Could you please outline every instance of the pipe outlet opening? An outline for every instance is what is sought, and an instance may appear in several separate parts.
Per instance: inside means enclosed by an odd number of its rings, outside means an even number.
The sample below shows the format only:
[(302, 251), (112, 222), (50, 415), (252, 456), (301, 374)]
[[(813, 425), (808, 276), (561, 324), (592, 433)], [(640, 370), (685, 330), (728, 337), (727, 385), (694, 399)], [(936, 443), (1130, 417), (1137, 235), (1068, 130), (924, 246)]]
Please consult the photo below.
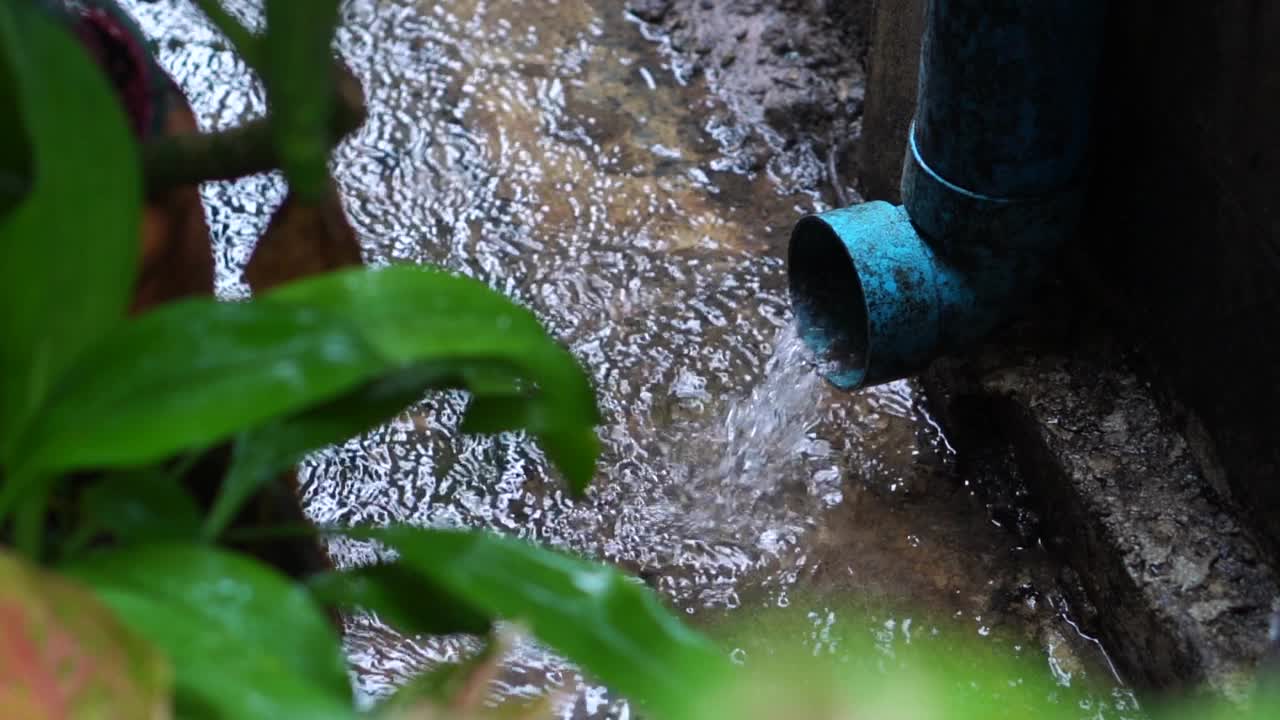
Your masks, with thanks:
[(869, 330), (867, 309), (861, 282), (848, 248), (833, 228), (818, 216), (808, 216), (799, 221), (792, 233), (788, 255), (790, 297), (799, 335), (818, 359), (820, 372), (833, 384), (843, 389), (860, 387), (866, 377)]

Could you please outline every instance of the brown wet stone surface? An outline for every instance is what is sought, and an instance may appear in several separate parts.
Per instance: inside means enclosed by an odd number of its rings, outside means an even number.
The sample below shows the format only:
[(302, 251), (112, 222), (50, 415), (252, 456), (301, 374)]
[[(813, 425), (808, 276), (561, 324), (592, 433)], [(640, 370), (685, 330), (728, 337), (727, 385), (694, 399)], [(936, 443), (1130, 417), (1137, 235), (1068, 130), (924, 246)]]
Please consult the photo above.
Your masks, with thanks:
[[(1108, 687), (1107, 662), (1095, 644), (1073, 631), (1058, 568), (1030, 539), (992, 523), (988, 502), (963, 475), (914, 384), (903, 381), (850, 396), (795, 374), (790, 387), (761, 376), (789, 316), (783, 258), (789, 229), (803, 213), (826, 209), (836, 196), (818, 152), (796, 143), (761, 146), (750, 138), (768, 134), (726, 104), (647, 27), (605, 0), (419, 2), (358, 0), (346, 3), (337, 47), (366, 88), (370, 121), (335, 153), (335, 179), (367, 263), (426, 262), (471, 275), (530, 307), (591, 372), (601, 400), (605, 453), (596, 486), (581, 502), (568, 499), (536, 445), (522, 435), (471, 438), (456, 430), (466, 399), (455, 393), (433, 394), (382, 427), (310, 457), (300, 471), (306, 510), (319, 523), (393, 522), (489, 528), (613, 562), (650, 580), (676, 610), (700, 625), (754, 606), (846, 605), (862, 597), (951, 618), (975, 634), (1024, 646), (1049, 668), (1068, 667)], [(159, 57), (189, 95), (202, 127), (223, 127), (264, 112), (263, 94), (244, 66), (183, 2), (126, 2), (149, 33), (166, 36)], [(245, 297), (244, 262), (284, 192), (278, 174), (203, 186), (223, 297)], [(346, 642), (357, 684), (367, 698), (383, 695), (414, 674), (475, 650), (474, 638), (404, 637), (369, 615), (349, 618)], [(567, 693), (564, 716), (600, 717), (615, 701), (566, 662), (532, 643), (521, 643), (494, 686), (495, 694), (532, 698), (551, 688)], [(726, 439), (726, 419), (736, 407), (762, 412), (798, 406), (758, 443), (772, 462), (766, 469), (720, 471), (735, 446)], [(368, 560), (368, 546), (336, 541), (329, 550), (340, 566)], [(253, 20), (252, 2), (228, 2), (231, 11)]]
[(872, 4), (869, 0), (830, 2), (823, 0), (779, 0), (735, 2), (708, 2), (704, 0), (626, 0), (627, 10), (653, 28), (664, 46), (674, 54), (676, 72), (691, 77), (702, 76), (735, 115), (748, 121), (754, 130), (744, 144), (753, 166), (775, 165), (773, 170), (783, 184), (823, 184), (843, 205), (857, 201), (855, 157), (861, 129)]

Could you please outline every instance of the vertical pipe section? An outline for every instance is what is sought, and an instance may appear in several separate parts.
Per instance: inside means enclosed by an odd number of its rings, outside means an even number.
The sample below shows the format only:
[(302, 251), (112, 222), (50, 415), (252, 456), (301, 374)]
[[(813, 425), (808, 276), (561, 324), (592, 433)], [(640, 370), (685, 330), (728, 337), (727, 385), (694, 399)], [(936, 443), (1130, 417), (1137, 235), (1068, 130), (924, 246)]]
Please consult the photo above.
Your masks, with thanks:
[(994, 254), (1009, 260), (1008, 251), (1025, 253), (1027, 262), (1039, 263), (1072, 232), (1079, 214), (1105, 12), (1106, 0), (929, 0), (922, 46), (918, 100), (902, 181), (903, 200), (914, 223), (940, 251), (956, 262), (984, 262)]
[(1081, 173), (1085, 154), (1100, 46), (1103, 3), (1079, 0), (932, 0), (928, 5), (921, 57), (917, 112), (914, 137), (919, 153), (942, 178), (975, 194), (1002, 197), (1028, 197), (1053, 192), (1072, 183)]

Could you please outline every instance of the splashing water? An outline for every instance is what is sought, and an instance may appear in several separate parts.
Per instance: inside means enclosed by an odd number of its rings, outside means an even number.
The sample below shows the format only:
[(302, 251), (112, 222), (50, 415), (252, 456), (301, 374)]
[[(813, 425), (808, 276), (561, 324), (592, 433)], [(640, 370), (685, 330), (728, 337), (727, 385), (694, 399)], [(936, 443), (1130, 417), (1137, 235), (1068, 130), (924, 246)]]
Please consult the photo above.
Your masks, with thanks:
[(818, 378), (811, 365), (807, 350), (793, 324), (779, 334), (774, 352), (766, 364), (763, 380), (753, 388), (747, 401), (732, 404), (725, 420), (725, 439), (728, 445), (726, 456), (715, 469), (715, 476), (725, 481), (722, 487), (767, 487), (769, 470), (804, 451), (808, 443), (808, 434), (821, 419), (820, 407), (815, 400)]
[(790, 491), (797, 495), (808, 495), (812, 482), (790, 487), (798, 478), (812, 481), (812, 476), (802, 471), (806, 456), (824, 453), (824, 447), (810, 435), (823, 418), (823, 409), (817, 398), (821, 381), (794, 324), (788, 324), (778, 335), (761, 377), (746, 397), (731, 402), (713, 435), (712, 450), (722, 455), (717, 463), (696, 452), (686, 459), (685, 482), (677, 496), (679, 514), (691, 535), (741, 537), (744, 531), (752, 528), (763, 550), (775, 549), (777, 536), (798, 534), (804, 513), (776, 500)]

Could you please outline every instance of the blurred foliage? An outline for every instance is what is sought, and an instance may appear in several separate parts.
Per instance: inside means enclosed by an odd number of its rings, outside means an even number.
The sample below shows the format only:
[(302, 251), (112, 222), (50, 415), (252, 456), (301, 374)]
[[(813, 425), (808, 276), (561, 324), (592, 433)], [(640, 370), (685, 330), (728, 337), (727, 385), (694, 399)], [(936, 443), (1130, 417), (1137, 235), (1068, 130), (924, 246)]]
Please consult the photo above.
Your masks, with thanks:
[[(0, 537), (11, 547), (0, 554), (0, 718), (326, 718), (549, 717), (555, 700), (493, 707), (485, 701), (515, 628), (523, 628), (629, 698), (643, 714), (659, 718), (877, 718), (1080, 717), (1087, 707), (1044, 673), (960, 639), (944, 642), (932, 636), (884, 650), (861, 631), (789, 653), (795, 618), (746, 614), (744, 627), (716, 629), (724, 643), (748, 653), (746, 667), (733, 669), (727, 652), (682, 624), (645, 585), (597, 563), (489, 534), (401, 527), (322, 530), (379, 544), (390, 559), (380, 565), (295, 576), (229, 544), (236, 532), (307, 536), (307, 528), (236, 524), (305, 453), (371, 428), (435, 388), (467, 389), (473, 398), (463, 429), (479, 432), (527, 431), (537, 439), (576, 494), (586, 489), (598, 457), (597, 413), (586, 373), (529, 313), (478, 282), (423, 268), (348, 269), (285, 283), (244, 304), (193, 298), (127, 317), (137, 273), (140, 218), (144, 204), (139, 149), (105, 75), (41, 0), (0, 2), (0, 380)], [(339, 9), (336, 0), (265, 0), (266, 38), (251, 35), (214, 0), (198, 1), (266, 82), (273, 142), (297, 203), (332, 202), (328, 172), (335, 90), (330, 46)], [(487, 632), (492, 641), (481, 655), (419, 678), (377, 707), (357, 712), (333, 612), (357, 609), (373, 612), (407, 632)], [(190, 483), (218, 448), (229, 448), (212, 488)], [(1217, 706), (1173, 709), (1168, 717), (1208, 717), (1229, 711)], [(1253, 717), (1280, 717), (1259, 704)]]
[(86, 717), (125, 720), (167, 717), (172, 689), (172, 671), (165, 657), (117, 618), (88, 590), (62, 576), (32, 566), (9, 553), (0, 551), (0, 717), (24, 720), (56, 720)]
[(796, 717), (837, 720), (985, 720), (989, 719), (1082, 720), (1257, 720), (1280, 717), (1280, 678), (1264, 676), (1250, 697), (1228, 702), (1201, 688), (1186, 688), (1187, 696), (1140, 697), (1113, 677), (1105, 659), (1077, 657), (1068, 672), (1021, 630), (980, 629), (971, 621), (919, 607), (904, 607), (869, 597), (788, 591), (785, 604), (747, 605), (708, 620), (705, 628), (735, 661), (737, 673), (728, 682), (699, 693), (688, 710), (693, 717), (768, 720)]

